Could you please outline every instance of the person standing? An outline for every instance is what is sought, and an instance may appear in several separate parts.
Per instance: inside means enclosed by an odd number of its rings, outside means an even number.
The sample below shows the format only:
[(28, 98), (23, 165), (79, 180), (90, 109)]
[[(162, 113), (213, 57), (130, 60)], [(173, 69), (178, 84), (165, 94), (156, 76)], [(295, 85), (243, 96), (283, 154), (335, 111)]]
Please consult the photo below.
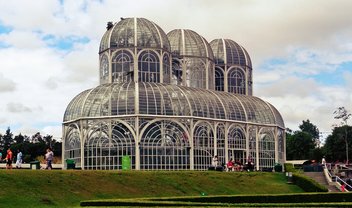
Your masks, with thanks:
[(2, 161), (2, 150), (0, 150), (0, 161)]
[(18, 148), (17, 153), (16, 164), (16, 168), (20, 169), (22, 164), (22, 153)]
[(227, 170), (229, 171), (233, 171), (234, 169), (234, 163), (232, 158), (228, 161), (227, 166)]
[(326, 161), (324, 156), (322, 159), (322, 164), (325, 168), (326, 164)]
[(6, 169), (12, 169), (12, 164), (13, 154), (11, 150), (12, 149), (8, 149), (7, 151), (6, 160), (7, 161), (6, 165)]
[(45, 154), (46, 164), (46, 169), (51, 170), (52, 168), (52, 162), (54, 155), (54, 154), (51, 149), (50, 147), (48, 148), (47, 149), (47, 153)]
[(341, 192), (345, 192), (346, 191), (346, 187), (345, 186), (347, 185), (343, 184), (342, 184), (340, 188), (341, 188)]
[(212, 166), (214, 166), (216, 168), (218, 165), (218, 157), (219, 156), (215, 155), (212, 160)]

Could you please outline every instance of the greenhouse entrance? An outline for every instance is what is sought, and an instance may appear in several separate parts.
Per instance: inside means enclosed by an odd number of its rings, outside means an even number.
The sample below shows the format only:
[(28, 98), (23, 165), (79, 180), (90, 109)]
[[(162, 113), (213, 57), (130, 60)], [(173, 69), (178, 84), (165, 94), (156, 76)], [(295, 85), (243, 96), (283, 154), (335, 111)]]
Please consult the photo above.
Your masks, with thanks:
[(234, 162), (240, 162), (242, 165), (246, 163), (247, 162), (246, 159), (247, 158), (246, 155), (246, 151), (244, 150), (228, 150), (228, 155), (230, 160), (232, 158)]

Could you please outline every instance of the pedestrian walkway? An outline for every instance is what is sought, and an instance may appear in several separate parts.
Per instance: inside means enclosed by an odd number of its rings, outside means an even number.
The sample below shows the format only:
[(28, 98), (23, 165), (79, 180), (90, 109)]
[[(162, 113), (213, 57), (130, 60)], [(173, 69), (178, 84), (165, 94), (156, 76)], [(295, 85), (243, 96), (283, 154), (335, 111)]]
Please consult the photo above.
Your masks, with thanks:
[[(30, 164), (28, 163), (23, 163), (21, 166), (22, 169), (30, 169)], [(55, 169), (62, 169), (63, 165), (61, 164), (52, 164), (54, 170)], [(0, 169), (5, 169), (6, 167), (6, 163), (0, 163)], [(44, 167), (47, 165), (45, 164), (40, 164), (40, 166)], [(14, 163), (13, 165), (13, 169), (16, 169), (16, 167)]]
[(325, 172), (304, 172), (304, 176), (305, 175), (311, 178), (320, 184), (326, 187), (329, 191), (330, 192), (340, 192), (340, 190), (333, 184), (329, 184), (326, 179), (324, 173)]

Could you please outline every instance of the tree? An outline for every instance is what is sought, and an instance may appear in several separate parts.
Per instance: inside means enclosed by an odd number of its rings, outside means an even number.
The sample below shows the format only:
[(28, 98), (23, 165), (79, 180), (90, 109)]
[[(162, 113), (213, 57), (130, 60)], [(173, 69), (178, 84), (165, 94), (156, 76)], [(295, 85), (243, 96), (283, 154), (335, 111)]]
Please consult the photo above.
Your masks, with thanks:
[(346, 111), (345, 107), (338, 107), (338, 109), (334, 111), (335, 117), (333, 118), (337, 119), (341, 119), (342, 121), (342, 126), (344, 126), (344, 137), (346, 153), (346, 162), (349, 162), (349, 152), (348, 148), (349, 144), (347, 134), (348, 121), (352, 114), (347, 110)]
[[(346, 152), (346, 140), (343, 138), (346, 138), (346, 131), (347, 133), (347, 137), (351, 137), (352, 135), (352, 126), (348, 126), (344, 125), (346, 126), (341, 126), (333, 128), (332, 134), (327, 137), (323, 148), (326, 159), (332, 161), (337, 161), (335, 160), (344, 161), (347, 157)], [(347, 145), (350, 146), (352, 142), (352, 141), (347, 140), (348, 144)], [(349, 154), (351, 153), (350, 151)]]
[(299, 125), (300, 130), (309, 134), (310, 134), (315, 141), (316, 146), (319, 146), (320, 142), (319, 137), (319, 130), (316, 125), (312, 124), (308, 118), (305, 122), (303, 119), (302, 124)]
[(14, 137), (14, 139), (15, 143), (19, 144), (24, 142), (25, 141), (25, 137), (23, 136), (22, 136), (21, 132), (20, 134)]
[(292, 134), (287, 134), (286, 139), (286, 151), (287, 159), (289, 160), (293, 160), (293, 159), (297, 160), (306, 159), (311, 159), (313, 155), (313, 151), (315, 148), (315, 142), (313, 138), (309, 133), (302, 131), (296, 131)]
[(32, 135), (31, 140), (32, 143), (38, 143), (36, 142), (43, 143), (44, 143), (42, 136), (40, 133), (40, 132), (35, 133), (37, 134)]
[(3, 134), (3, 139), (4, 145), (3, 143), (3, 148), (6, 150), (11, 147), (10, 146), (12, 143), (13, 145), (14, 140), (13, 139), (13, 135), (10, 129), (10, 128), (9, 126), (7, 130), (6, 131), (4, 136)]

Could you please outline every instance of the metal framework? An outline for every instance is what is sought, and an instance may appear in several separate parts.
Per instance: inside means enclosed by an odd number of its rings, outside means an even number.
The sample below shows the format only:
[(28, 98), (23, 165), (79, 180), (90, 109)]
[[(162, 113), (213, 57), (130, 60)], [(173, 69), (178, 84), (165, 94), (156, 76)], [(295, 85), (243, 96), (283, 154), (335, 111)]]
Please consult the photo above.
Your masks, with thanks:
[[(212, 157), (217, 154), (221, 165), (231, 158), (245, 163), (249, 158), (253, 161), (257, 170), (273, 167), (276, 162), (283, 163), (285, 159), (285, 126), (280, 114), (271, 104), (251, 95), (252, 89), (248, 83), (251, 79), (251, 63), (247, 52), (242, 47), (230, 40), (225, 39), (215, 40), (209, 45), (203, 37), (190, 30), (173, 30), (167, 35), (154, 22), (141, 18), (125, 18), (119, 22), (109, 26), (102, 38), (99, 52), (100, 62), (100, 85), (96, 87), (82, 92), (71, 101), (64, 114), (63, 131), (63, 159), (74, 159), (76, 166), (85, 169), (113, 170), (122, 168), (122, 158), (129, 155), (131, 168), (138, 170), (206, 170), (211, 165)], [(213, 56), (214, 45), (221, 42), (223, 50), (218, 49)], [(220, 57), (226, 57), (222, 63)]]
[(232, 40), (228, 39), (216, 39), (210, 42), (210, 44), (214, 54), (214, 59), (216, 67), (216, 74), (215, 78), (216, 80), (215, 89), (221, 91), (237, 93), (239, 94), (252, 95), (252, 65), (251, 60), (247, 51), (241, 46)]

